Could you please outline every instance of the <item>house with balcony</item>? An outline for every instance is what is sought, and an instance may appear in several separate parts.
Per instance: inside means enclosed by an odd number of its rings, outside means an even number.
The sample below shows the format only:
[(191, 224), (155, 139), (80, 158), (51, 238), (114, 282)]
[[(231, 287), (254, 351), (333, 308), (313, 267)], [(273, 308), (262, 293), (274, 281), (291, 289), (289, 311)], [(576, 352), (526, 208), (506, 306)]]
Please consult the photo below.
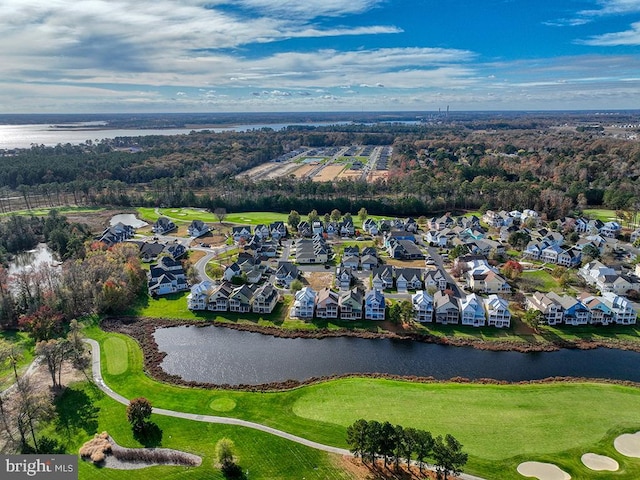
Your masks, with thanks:
[[(296, 295), (289, 315), (296, 318), (307, 319), (313, 318), (315, 310), (316, 298), (316, 293), (311, 287), (306, 286), (294, 294)], [(336, 313), (337, 311), (337, 303), (336, 305)]]
[(460, 299), (460, 310), (461, 324), (464, 325), (479, 327), (485, 326), (486, 322), (485, 309), (482, 299), (477, 295), (472, 293)]
[(385, 312), (386, 306), (384, 294), (379, 290), (372, 289), (365, 294), (364, 300), (365, 310), (365, 319), (370, 320), (385, 320)]
[(363, 317), (363, 294), (357, 287), (341, 293), (339, 297), (339, 314), (341, 320), (361, 320)]
[(458, 324), (460, 315), (458, 302), (456, 298), (451, 295), (439, 291), (434, 294), (434, 318), (436, 323), (445, 324)]
[(333, 319), (338, 318), (339, 312), (339, 295), (335, 292), (328, 288), (324, 288), (318, 292), (316, 304), (316, 318)]
[(562, 323), (563, 319), (563, 309), (561, 304), (552, 298), (548, 297), (545, 293), (540, 292), (536, 292), (531, 296), (526, 298), (527, 308), (542, 312), (548, 325), (557, 325)]
[(433, 312), (434, 310), (433, 299), (425, 290), (418, 290), (411, 298), (415, 314), (415, 321), (422, 323), (433, 322)]
[(271, 313), (277, 304), (279, 297), (278, 292), (271, 283), (265, 283), (256, 290), (251, 300), (252, 304), (252, 311), (255, 313)]
[(509, 328), (510, 326), (511, 314), (508, 307), (508, 303), (505, 299), (501, 298), (494, 294), (484, 299), (484, 306), (486, 313), (488, 326), (494, 326), (498, 328)]
[(561, 296), (554, 292), (548, 292), (547, 297), (562, 305), (563, 315), (563, 324), (576, 326), (588, 324), (590, 319), (590, 313), (588, 308), (578, 299), (565, 295)]
[(252, 299), (254, 291), (249, 285), (243, 285), (235, 288), (232, 292), (229, 297), (229, 311), (239, 313), (247, 313), (251, 311), (252, 305)]

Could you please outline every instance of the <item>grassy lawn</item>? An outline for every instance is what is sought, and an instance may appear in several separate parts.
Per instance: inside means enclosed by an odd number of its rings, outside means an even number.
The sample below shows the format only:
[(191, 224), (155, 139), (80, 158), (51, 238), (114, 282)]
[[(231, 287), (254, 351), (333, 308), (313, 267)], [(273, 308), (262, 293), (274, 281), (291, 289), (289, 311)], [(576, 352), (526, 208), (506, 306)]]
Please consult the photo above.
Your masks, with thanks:
[[(34, 358), (34, 352), (35, 344), (28, 334), (24, 332), (12, 331), (0, 331), (0, 338), (16, 346), (20, 354), (17, 365), (18, 374), (21, 375), (27, 368)], [(8, 362), (0, 366), (0, 392), (14, 383), (14, 371), (12, 366)]]
[(519, 282), (524, 291), (531, 292), (539, 291), (540, 292), (545, 292), (555, 291), (559, 293), (563, 291), (558, 282), (547, 270), (537, 270), (535, 271), (527, 271), (523, 272), (519, 280)]
[[(219, 390), (211, 391), (183, 388), (158, 383), (143, 374), (141, 351), (132, 339), (119, 335), (107, 334), (92, 326), (87, 332), (103, 344), (114, 336), (127, 343), (127, 370), (116, 376), (103, 368), (104, 379), (113, 389), (129, 398), (142, 395), (150, 399), (154, 406), (197, 413), (237, 417), (266, 424), (320, 442), (344, 447), (346, 427), (358, 418), (375, 419), (429, 430), (434, 434), (450, 433), (460, 440), (470, 455), (467, 471), (492, 479), (516, 478), (515, 469), (518, 463), (529, 460), (552, 461), (576, 478), (593, 478), (579, 460), (582, 453), (593, 452), (613, 456), (622, 466), (615, 479), (640, 479), (640, 459), (626, 459), (613, 451), (612, 442), (619, 433), (640, 431), (637, 407), (640, 401), (640, 389), (624, 386), (590, 383), (525, 384), (519, 385), (437, 384), (419, 384), (402, 381), (356, 378), (338, 380), (277, 393), (251, 393)], [(175, 444), (162, 446), (189, 445), (170, 425), (172, 420), (156, 420), (166, 434), (173, 434)], [(123, 432), (124, 443), (131, 444), (129, 433)], [(108, 352), (103, 349), (102, 358), (106, 365)], [(114, 429), (106, 424), (101, 429)]]
[(619, 219), (617, 218), (614, 210), (606, 209), (584, 209), (583, 213), (587, 218), (592, 219), (598, 219), (604, 222), (613, 221), (619, 221)]
[[(225, 437), (234, 441), (238, 462), (249, 479), (279, 479), (296, 478), (345, 480), (352, 478), (335, 466), (337, 459), (330, 455), (257, 431), (240, 427), (210, 424), (154, 415), (150, 418), (162, 432), (161, 446), (184, 451), (198, 455), (203, 459), (200, 467), (158, 466), (136, 470), (114, 470), (96, 467), (86, 462), (80, 462), (79, 479), (168, 479), (179, 478), (199, 480), (204, 478), (223, 479), (222, 473), (213, 467), (215, 460), (215, 446), (218, 440)], [(126, 420), (125, 407), (115, 402), (87, 382), (70, 386), (57, 403), (57, 409), (60, 420), (50, 425), (44, 433), (61, 441), (69, 453), (78, 451), (79, 447), (97, 432), (108, 431), (119, 445), (135, 448), (143, 446), (133, 438), (130, 426)]]

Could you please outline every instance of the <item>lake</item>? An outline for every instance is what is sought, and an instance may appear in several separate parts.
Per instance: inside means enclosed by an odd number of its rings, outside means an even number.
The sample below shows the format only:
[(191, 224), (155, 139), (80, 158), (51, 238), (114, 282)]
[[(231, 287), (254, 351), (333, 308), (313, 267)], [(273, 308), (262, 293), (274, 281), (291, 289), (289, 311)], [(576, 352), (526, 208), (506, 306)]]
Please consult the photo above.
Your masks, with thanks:
[[(154, 135), (172, 135), (187, 134), (195, 130), (191, 128), (147, 129), (110, 129), (105, 127), (103, 122), (90, 122), (86, 125), (70, 124), (57, 124), (61, 125), (69, 125), (77, 128), (53, 128), (51, 124), (0, 125), (0, 149), (30, 148), (32, 144), (50, 146), (54, 146), (58, 144), (79, 144), (84, 143), (88, 140), (97, 141), (119, 137), (132, 137)], [(276, 123), (274, 124), (248, 124), (225, 127), (209, 128), (204, 129), (216, 133), (226, 131), (247, 131), (256, 129), (269, 128), (279, 130), (295, 124), (287, 123)], [(304, 126), (324, 126), (349, 123), (351, 122), (317, 122), (308, 124)]]
[(154, 335), (160, 351), (167, 353), (161, 365), (167, 373), (180, 376), (186, 380), (219, 384), (261, 384), (292, 379), (301, 381), (313, 377), (354, 373), (385, 373), (399, 375), (433, 376), (438, 379), (447, 379), (458, 376), (474, 379), (487, 378), (510, 381), (536, 380), (556, 376), (566, 376), (640, 381), (640, 353), (612, 349), (576, 350), (565, 349), (555, 352), (526, 353), (485, 351), (467, 347), (456, 347), (389, 339), (366, 339), (343, 337), (319, 339), (283, 338), (213, 326), (200, 327), (180, 326), (157, 329)]
[(14, 275), (37, 268), (39, 266), (44, 264), (53, 265), (58, 265), (59, 262), (55, 259), (53, 251), (49, 249), (47, 245), (41, 242), (35, 249), (17, 254), (9, 265), (8, 271), (9, 275)]

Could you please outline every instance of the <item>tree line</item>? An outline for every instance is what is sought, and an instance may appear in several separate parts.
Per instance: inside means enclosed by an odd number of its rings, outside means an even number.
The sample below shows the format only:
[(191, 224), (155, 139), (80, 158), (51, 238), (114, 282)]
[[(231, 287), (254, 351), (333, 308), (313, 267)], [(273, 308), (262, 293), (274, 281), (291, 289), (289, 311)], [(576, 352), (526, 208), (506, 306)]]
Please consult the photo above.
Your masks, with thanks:
[(402, 460), (408, 467), (414, 459), (418, 465), (421, 474), (426, 463), (429, 459), (433, 464), (439, 479), (446, 480), (451, 475), (459, 475), (468, 459), (468, 455), (462, 451), (462, 445), (450, 434), (435, 437), (428, 431), (397, 425), (393, 425), (389, 422), (368, 421), (364, 419), (359, 419), (347, 428), (347, 440), (351, 452), (365, 462), (375, 463), (377, 458), (382, 458), (386, 468), (390, 461), (398, 468)]

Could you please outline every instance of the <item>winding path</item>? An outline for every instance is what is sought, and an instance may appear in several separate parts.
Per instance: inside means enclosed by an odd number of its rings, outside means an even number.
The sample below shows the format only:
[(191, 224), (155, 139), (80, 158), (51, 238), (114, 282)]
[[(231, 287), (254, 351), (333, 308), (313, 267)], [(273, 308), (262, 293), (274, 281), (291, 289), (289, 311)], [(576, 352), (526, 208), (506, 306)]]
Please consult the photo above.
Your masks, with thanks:
[[(166, 416), (202, 422), (232, 425), (240, 426), (257, 430), (277, 436), (306, 446), (312, 448), (330, 453), (349, 456), (353, 455), (349, 450), (322, 444), (279, 430), (260, 424), (235, 418), (206, 415), (201, 415), (157, 408), (153, 407), (153, 413)], [(83, 340), (91, 346), (92, 362), (92, 373), (94, 381), (98, 387), (110, 397), (120, 403), (125, 405), (129, 405), (129, 400), (123, 396), (117, 393), (107, 386), (103, 379), (101, 374), (100, 353), (100, 347), (97, 341), (90, 339)], [(462, 474), (458, 478), (465, 480), (485, 480), (483, 478), (467, 474)]]

